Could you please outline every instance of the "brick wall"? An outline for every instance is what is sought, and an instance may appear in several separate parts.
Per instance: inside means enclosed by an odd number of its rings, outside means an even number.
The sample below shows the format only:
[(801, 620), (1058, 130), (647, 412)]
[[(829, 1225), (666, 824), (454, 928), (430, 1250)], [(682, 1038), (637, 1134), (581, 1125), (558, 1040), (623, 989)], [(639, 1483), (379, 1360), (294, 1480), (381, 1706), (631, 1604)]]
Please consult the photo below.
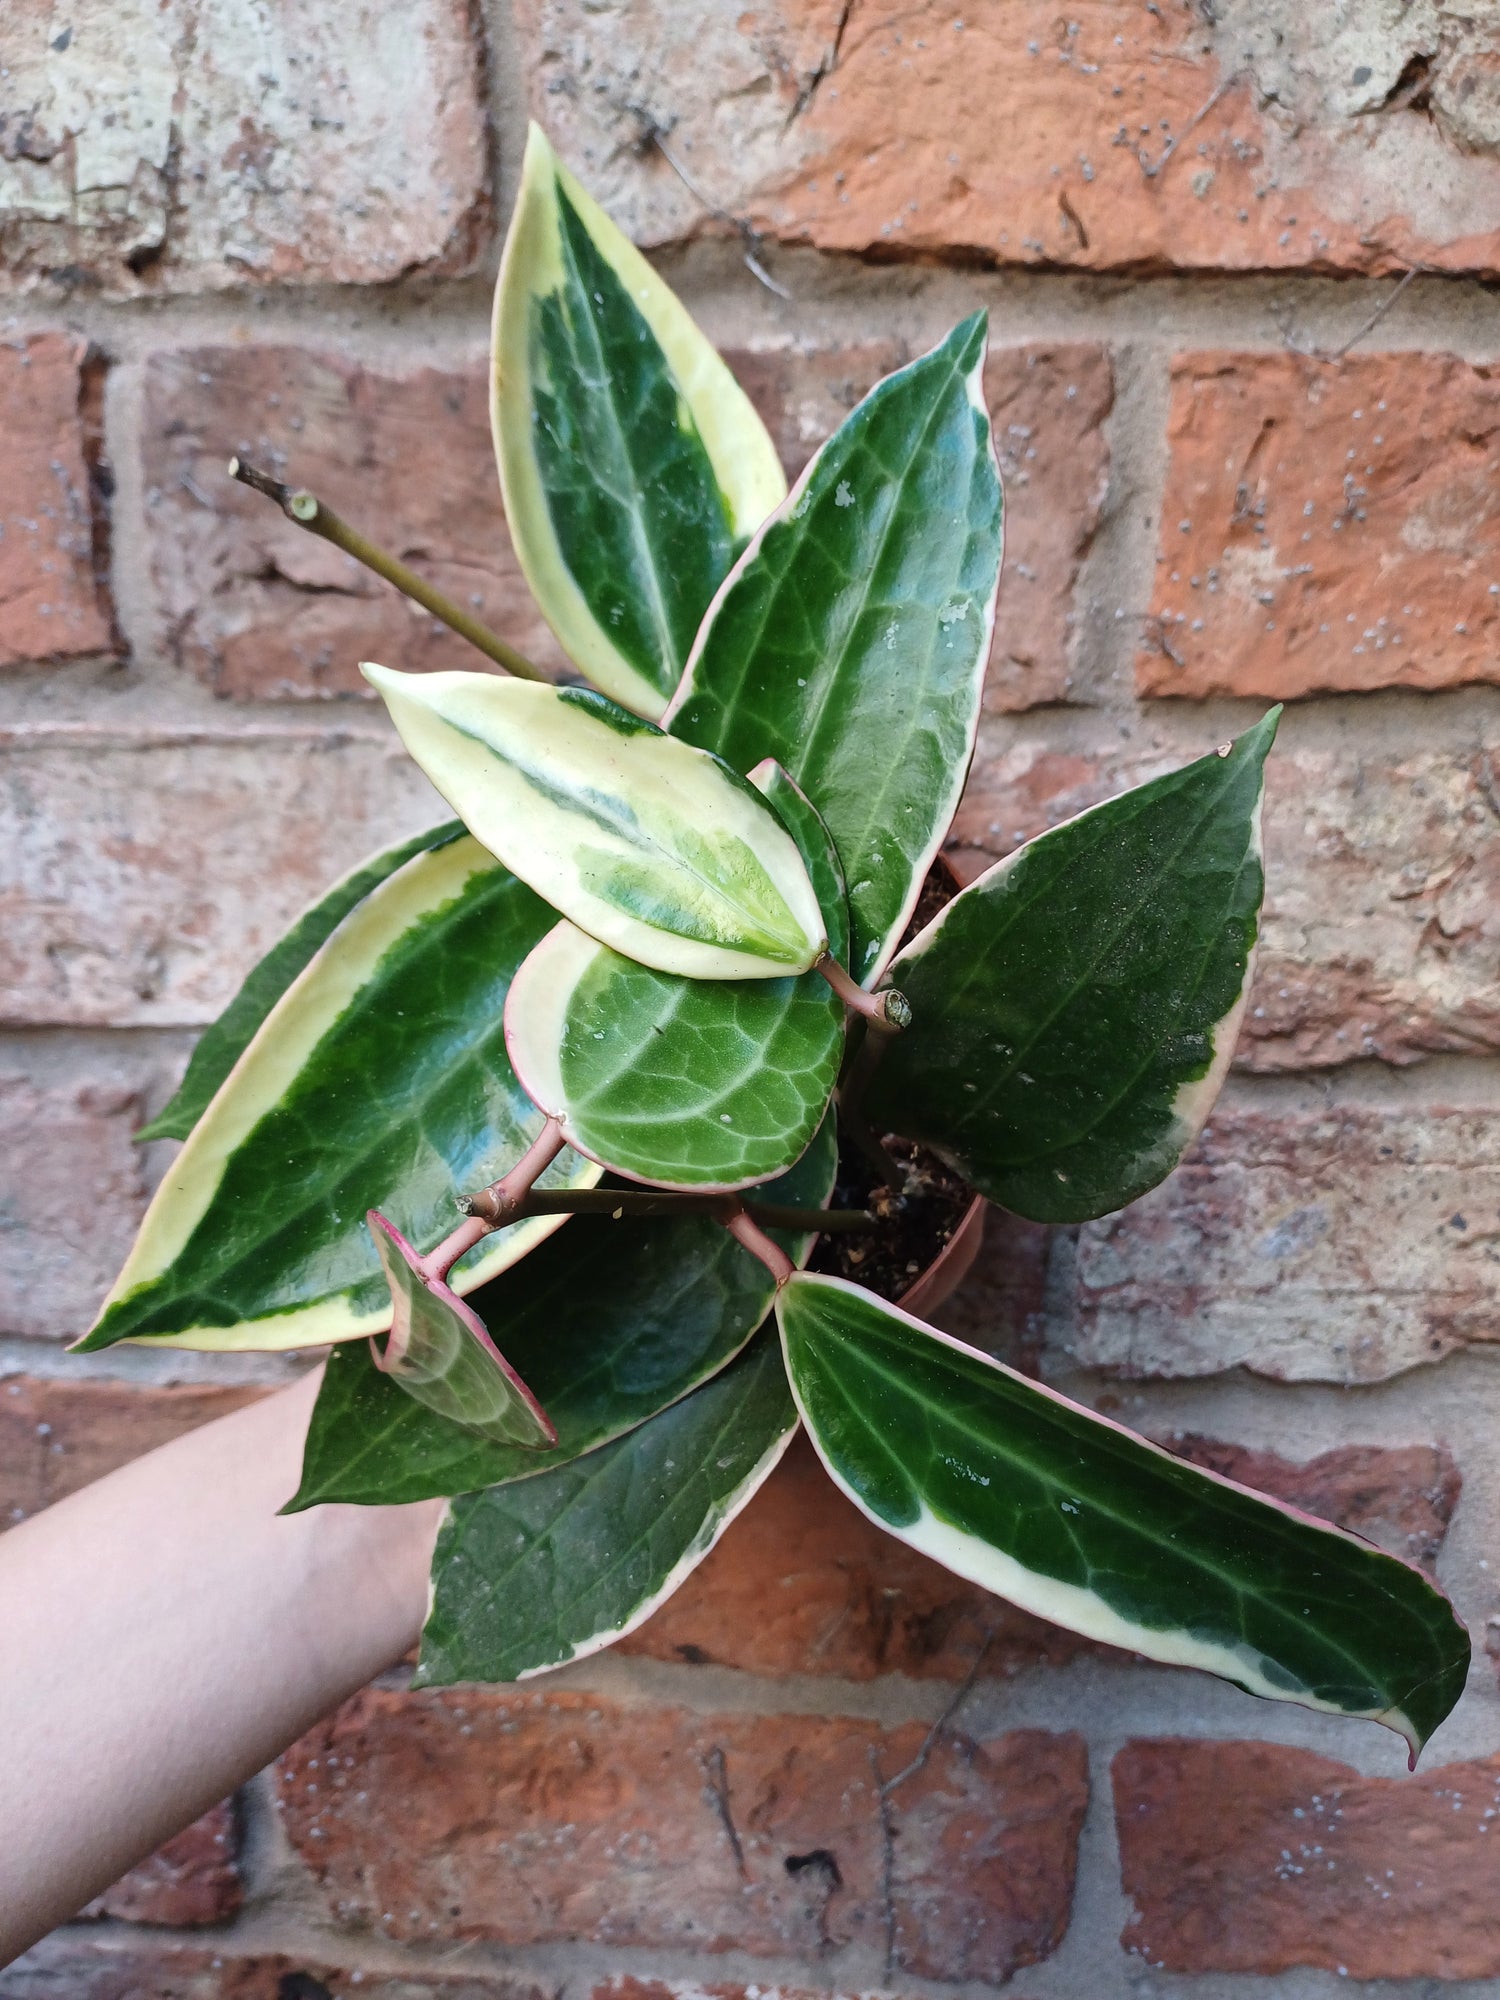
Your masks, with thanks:
[[(1270, 779), (1265, 945), (1238, 1065), (1202, 1144), (1171, 1182), (1121, 1217), (1053, 1234), (1002, 1220), (948, 1323), (1172, 1443), (1435, 1566), (1480, 1641), (1500, 1627), (1500, 1401), (1489, 1348), (1500, 1330), (1500, 319), (1500, 42), (1484, 9), (1117, 0), (937, 7), (922, 0), (657, 0), (251, 6), (243, 0), (13, 0), (0, 86), (0, 1175), (0, 1519), (11, 1520), (283, 1376), (279, 1361), (62, 1355), (118, 1262), (166, 1151), (130, 1141), (241, 974), (315, 889), (367, 850), (427, 821), (435, 804), (354, 682), (353, 663), (459, 664), (457, 642), (222, 477), (232, 450), (287, 465), (534, 652), (548, 651), (505, 542), (482, 406), (487, 300), (528, 106), (685, 294), (798, 464), (876, 376), (985, 303), (995, 339), (987, 382), (1008, 479), (1008, 555), (979, 755), (954, 838), (969, 871), (1090, 801), (1220, 741), (1274, 697), (1290, 704)], [(0, 1980), (5, 2000), (371, 1995), (386, 2000), (657, 2000), (1012, 1988), (1024, 2000), (1327, 1994), (1397, 1977), (1478, 1996), (1500, 1987), (1500, 1706), (1482, 1642), (1467, 1700), (1411, 1780), (1394, 1741), (1087, 1645), (1003, 1607), (874, 1534), (797, 1452), (688, 1587), (624, 1649), (529, 1687), (408, 1696), (390, 1676)], [(743, 217), (785, 298), (758, 282), (723, 214)]]

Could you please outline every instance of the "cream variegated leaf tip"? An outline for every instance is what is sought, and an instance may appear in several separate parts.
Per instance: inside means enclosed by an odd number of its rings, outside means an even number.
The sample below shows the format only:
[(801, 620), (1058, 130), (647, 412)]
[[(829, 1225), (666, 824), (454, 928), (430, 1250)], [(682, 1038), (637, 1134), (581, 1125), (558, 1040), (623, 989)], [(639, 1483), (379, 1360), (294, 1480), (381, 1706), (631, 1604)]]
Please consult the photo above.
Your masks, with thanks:
[(366, 663), (362, 671), (383, 696), (408, 751), (475, 836), (515, 874), (590, 937), (655, 970), (706, 980), (770, 979), (807, 972), (826, 950), (826, 935), (817, 896), (796, 842), (754, 789), (716, 756), (677, 741), (597, 695), (473, 673), (404, 674)]
[(657, 273), (561, 163), (540, 129), (532, 125), (496, 292), (492, 343), (491, 414), (508, 530), (532, 593), (567, 654), (593, 684), (634, 712), (657, 719), (674, 689), (706, 607), (745, 541), (786, 496), (786, 483), (773, 440), (732, 372)]

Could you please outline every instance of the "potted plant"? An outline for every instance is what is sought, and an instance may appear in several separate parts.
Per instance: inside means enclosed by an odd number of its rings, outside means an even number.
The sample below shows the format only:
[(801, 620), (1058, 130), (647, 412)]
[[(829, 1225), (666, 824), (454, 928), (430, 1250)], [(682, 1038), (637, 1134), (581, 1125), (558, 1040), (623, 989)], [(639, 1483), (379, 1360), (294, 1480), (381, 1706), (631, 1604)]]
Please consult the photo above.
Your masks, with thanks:
[(935, 866), (972, 754), (1001, 559), (1002, 497), (981, 388), (982, 315), (876, 386), (788, 491), (753, 408), (673, 295), (533, 132), (496, 298), (492, 411), (508, 524), (531, 589), (586, 685), (560, 688), (320, 504), (254, 467), (233, 469), (470, 636), (501, 672), (416, 674), (366, 666), (408, 748), (459, 817), (378, 856), (333, 889), (252, 972), (146, 1136), (184, 1139), (85, 1347), (332, 1348), (291, 1507), (447, 1497), (417, 1682), (520, 1679), (604, 1646), (643, 1620), (704, 1556), (804, 1424), (832, 1480), (887, 1531), (1020, 1606), (1153, 1659), (1202, 1667), (1256, 1693), (1387, 1722), (1417, 1749), (1459, 1697), (1469, 1644), (1447, 1601), (1419, 1572), (1358, 1539), (1182, 1461), (922, 1321), (972, 1248), (985, 1199), (1042, 1222), (1073, 1223), (1123, 1207), (1163, 1179), (1201, 1128), (1227, 1069), (1247, 989), (1262, 890), (1259, 803), (1277, 718), (1035, 839), (956, 894)]

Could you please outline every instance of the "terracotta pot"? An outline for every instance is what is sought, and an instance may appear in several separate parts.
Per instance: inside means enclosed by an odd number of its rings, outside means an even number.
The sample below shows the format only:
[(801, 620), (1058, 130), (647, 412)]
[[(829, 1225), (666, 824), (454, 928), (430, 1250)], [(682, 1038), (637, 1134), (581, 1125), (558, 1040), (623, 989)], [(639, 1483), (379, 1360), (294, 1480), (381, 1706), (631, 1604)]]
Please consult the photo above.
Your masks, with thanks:
[(933, 1261), (899, 1297), (896, 1303), (905, 1311), (919, 1317), (928, 1316), (943, 1304), (967, 1275), (975, 1260), (982, 1241), (986, 1204), (983, 1197), (975, 1196), (945, 1246)]

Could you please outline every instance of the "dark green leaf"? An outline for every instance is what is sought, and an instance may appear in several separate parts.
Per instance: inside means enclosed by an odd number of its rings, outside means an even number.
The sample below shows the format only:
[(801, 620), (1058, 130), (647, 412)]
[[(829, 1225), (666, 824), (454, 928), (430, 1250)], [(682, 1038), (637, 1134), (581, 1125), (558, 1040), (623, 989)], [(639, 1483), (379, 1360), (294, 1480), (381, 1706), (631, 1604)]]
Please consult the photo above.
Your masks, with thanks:
[(450, 820), (375, 856), (343, 878), (319, 902), (309, 909), (254, 967), (227, 1008), (200, 1037), (178, 1089), (156, 1118), (136, 1132), (138, 1142), (167, 1138), (185, 1139), (272, 1007), (340, 923), (371, 891), (417, 853), (445, 845), (464, 834), (462, 821)]
[(902, 931), (959, 798), (972, 750), (991, 630), (1001, 545), (1001, 497), (980, 381), (985, 341), (983, 314), (964, 321), (938, 349), (879, 384), (821, 450), (786, 504), (754, 539), (711, 609), (666, 720), (674, 732), (746, 770), (768, 756), (779, 760), (808, 795), (833, 835), (848, 885), (854, 977), (869, 985)]
[[(422, 1251), (431, 1250), (455, 1225), (454, 1192), (484, 1186), (517, 1160), (543, 1123), (514, 1076), (503, 1046), (503, 1007), (514, 970), (554, 920), (550, 909), (466, 836), (406, 863), (353, 910), (277, 1003), (170, 1168), (86, 1348), (141, 1337), (195, 1347), (287, 1349), (381, 1330), (390, 1322), (390, 1298), (364, 1218), (377, 1207)], [(468, 1292), (556, 1227), (556, 1218), (535, 1218), (488, 1237), (454, 1267), (453, 1289)], [(566, 1153), (547, 1170), (547, 1185), (592, 1185), (599, 1169)]]
[(768, 1331), (718, 1376), (622, 1438), (547, 1474), (454, 1499), (440, 1531), (433, 1563), (433, 1593), (415, 1685), (517, 1680), (598, 1650), (636, 1627), (686, 1579), (775, 1466), (795, 1428), (796, 1418), (775, 1339)]
[[(579, 1215), (561, 1233), (469, 1299), (510, 1363), (544, 1406), (560, 1437), (554, 1452), (535, 1452), (484, 1443), (417, 1405), (379, 1372), (364, 1342), (338, 1347), (330, 1359), (308, 1431), (301, 1485), (287, 1511), (332, 1501), (380, 1505), (473, 1491), (568, 1461), (645, 1421), (725, 1366), (762, 1322), (774, 1293), (769, 1273), (714, 1221), (699, 1217), (646, 1223)], [(763, 1190), (767, 1201), (821, 1206), (833, 1186), (834, 1146), (831, 1120), (792, 1173)], [(780, 1236), (790, 1253), (805, 1255), (809, 1244)]]
[(880, 1126), (935, 1147), (987, 1197), (1040, 1222), (1072, 1222), (1118, 1209), (1163, 1180), (1202, 1127), (1227, 1071), (1245, 1001), (1263, 884), (1258, 833), (1263, 770), (1279, 715), (1278, 709), (1227, 749), (1129, 792), (1032, 841), (969, 885), (897, 959), (890, 975), (911, 1001), (915, 1022), (887, 1048), (868, 1093), (868, 1114)]
[(1192, 1466), (839, 1279), (797, 1275), (782, 1289), (777, 1307), (792, 1387), (819, 1454), (835, 1480), (867, 1515), (912, 1547), (1022, 1608), (1083, 1634), (1168, 1663), (1200, 1667), (1259, 1695), (1382, 1722), (1406, 1736), (1414, 1754), (1458, 1701), (1469, 1665), (1469, 1640), (1447, 1600), (1418, 1571), (1357, 1538)]

